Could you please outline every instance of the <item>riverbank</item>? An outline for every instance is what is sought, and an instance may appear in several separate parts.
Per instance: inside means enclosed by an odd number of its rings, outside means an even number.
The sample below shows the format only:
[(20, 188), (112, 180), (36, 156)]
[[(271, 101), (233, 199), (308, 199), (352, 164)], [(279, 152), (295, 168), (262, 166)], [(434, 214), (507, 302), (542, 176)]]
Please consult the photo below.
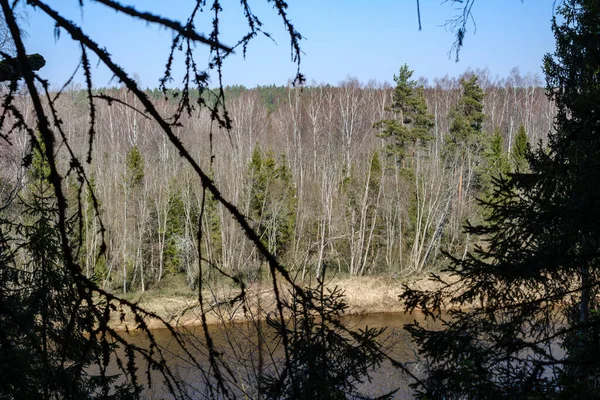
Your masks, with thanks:
[[(344, 300), (348, 306), (345, 315), (354, 315), (384, 313), (399, 313), (404, 311), (403, 305), (397, 297), (402, 293), (402, 283), (392, 277), (374, 276), (365, 277), (334, 278), (326, 282), (326, 288), (332, 289), (336, 287), (340, 288), (345, 294)], [(231, 322), (241, 322), (256, 318), (263, 318), (267, 313), (275, 311), (275, 296), (272, 288), (267, 284), (254, 284), (247, 288), (245, 302), (231, 302), (240, 292), (231, 288), (224, 288), (208, 290), (203, 293), (204, 307), (207, 324), (215, 324)], [(131, 300), (146, 310), (154, 313), (174, 327), (190, 327), (200, 325), (202, 312), (197, 296), (190, 292), (189, 294), (177, 293), (172, 294), (150, 293), (142, 294)], [(118, 330), (134, 329), (137, 325), (132, 315), (125, 314), (124, 320), (113, 320), (112, 325)], [(156, 319), (149, 319), (145, 321), (151, 329), (164, 327), (163, 323)], [(281, 290), (282, 296), (289, 296), (289, 291)], [(426, 282), (420, 282), (419, 285), (422, 289)]]

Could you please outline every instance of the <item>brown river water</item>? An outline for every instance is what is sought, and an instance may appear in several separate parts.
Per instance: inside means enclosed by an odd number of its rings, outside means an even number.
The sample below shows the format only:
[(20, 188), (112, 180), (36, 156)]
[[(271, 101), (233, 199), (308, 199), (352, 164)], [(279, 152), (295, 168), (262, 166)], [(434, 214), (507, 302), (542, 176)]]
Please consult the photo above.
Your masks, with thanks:
[[(229, 366), (229, 370), (223, 369), (223, 374), (232, 385), (237, 398), (254, 398), (251, 387), (255, 386), (257, 365), (257, 338), (256, 327), (248, 323), (237, 323), (224, 325), (209, 325), (209, 332), (214, 341), (215, 348), (219, 351), (224, 362)], [(413, 322), (415, 318), (422, 320), (421, 316), (385, 313), (350, 316), (343, 317), (342, 321), (347, 328), (360, 329), (367, 326), (376, 328), (385, 327), (386, 329), (380, 340), (388, 354), (398, 361), (406, 362), (413, 373), (420, 375), (419, 364), (415, 362), (416, 358), (415, 348), (403, 328), (404, 324)], [(152, 330), (153, 336), (164, 352), (163, 354), (169, 364), (183, 382), (190, 397), (194, 399), (209, 398), (205, 381), (198, 367), (191, 365), (186, 354), (175, 341), (167, 329)], [(371, 374), (372, 381), (363, 383), (358, 387), (361, 393), (371, 396), (381, 395), (397, 389), (395, 399), (412, 398), (409, 378), (386, 361), (382, 366)], [(208, 368), (208, 356), (202, 327), (197, 326), (192, 328), (181, 328), (186, 341), (188, 350), (201, 366)], [(275, 365), (282, 362), (281, 346), (271, 339), (267, 327), (262, 352), (262, 365)], [(167, 391), (159, 373), (152, 371), (152, 387), (143, 395), (149, 399), (168, 399), (173, 398)], [(148, 339), (139, 333), (135, 332), (130, 335), (130, 340), (141, 347), (147, 346)], [(142, 383), (147, 383), (146, 368), (139, 362)]]

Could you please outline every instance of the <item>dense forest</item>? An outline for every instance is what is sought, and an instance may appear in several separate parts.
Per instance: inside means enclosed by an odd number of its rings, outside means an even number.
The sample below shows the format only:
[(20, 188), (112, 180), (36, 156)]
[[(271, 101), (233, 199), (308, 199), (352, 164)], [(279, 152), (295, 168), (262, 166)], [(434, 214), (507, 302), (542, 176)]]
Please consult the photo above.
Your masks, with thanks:
[[(468, 71), (461, 77), (435, 79), (433, 83), (411, 80), (412, 72), (404, 65), (395, 79), (396, 86), (360, 82), (350, 77), (337, 86), (311, 85), (291, 87), (225, 87), (226, 108), (233, 126), (227, 132), (212, 121), (208, 110), (181, 117), (175, 132), (210, 173), (220, 191), (249, 217), (266, 245), (296, 276), (319, 275), (323, 264), (343, 275), (392, 274), (397, 277), (435, 269), (441, 250), (463, 254), (473, 242), (461, 229), (466, 220), (481, 220), (482, 212), (475, 200), (489, 193), (493, 177), (523, 168), (526, 143), (542, 143), (551, 127), (556, 106), (546, 98), (538, 76), (521, 76), (515, 67), (507, 79), (491, 79), (487, 71)], [(194, 178), (192, 170), (159, 132), (158, 126), (139, 112), (139, 104), (125, 88), (97, 89), (95, 97), (109, 96), (120, 101), (96, 103), (95, 115), (97, 128), (92, 161), (87, 171), (96, 190), (108, 247), (98, 263), (100, 227), (87, 194), (80, 205), (73, 201), (71, 213), (83, 209), (83, 243), (78, 256), (87, 277), (95, 279), (102, 287), (125, 292), (154, 288), (167, 274), (184, 274), (191, 289), (197, 285), (197, 220), (203, 201), (200, 181)], [(201, 244), (206, 261), (248, 282), (258, 281), (261, 259), (238, 226), (210, 196), (205, 200), (205, 234)], [(75, 87), (62, 93), (57, 103), (72, 152), (84, 158), (88, 145), (84, 134), (90, 111), (85, 92)], [(33, 176), (19, 163), (29, 148), (25, 135), (15, 137), (16, 146), (2, 143), (2, 195), (27, 192)], [(177, 113), (179, 91), (146, 91), (165, 115)], [(69, 189), (74, 200), (79, 184), (71, 176)], [(6, 213), (22, 214), (22, 209), (16, 201)], [(212, 94), (205, 92), (202, 99), (210, 103)], [(26, 96), (15, 100), (26, 103)]]

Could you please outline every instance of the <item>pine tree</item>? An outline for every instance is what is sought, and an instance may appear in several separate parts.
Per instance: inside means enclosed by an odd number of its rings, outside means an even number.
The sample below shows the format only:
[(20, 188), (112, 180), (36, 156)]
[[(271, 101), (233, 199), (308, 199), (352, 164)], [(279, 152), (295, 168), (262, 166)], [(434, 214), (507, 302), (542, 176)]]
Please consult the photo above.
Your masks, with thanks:
[[(483, 112), (483, 101), (485, 94), (477, 82), (477, 76), (473, 75), (469, 78), (461, 78), (462, 94), (458, 103), (450, 112), (450, 117), (452, 121), (447, 139), (446, 151), (448, 160), (457, 160), (459, 166), (458, 177), (459, 181), (457, 190), (458, 202), (460, 208), (462, 206), (462, 202), (464, 187), (464, 177), (468, 166), (466, 160), (469, 154), (480, 154), (485, 147), (485, 137), (483, 133), (483, 123), (485, 119), (485, 115)], [(480, 171), (476, 171), (474, 182), (479, 180)]]
[(426, 101), (424, 96), (423, 87), (419, 87), (417, 82), (411, 79), (413, 72), (406, 64), (401, 67), (398, 75), (394, 75), (395, 87), (392, 104), (385, 109), (393, 113), (395, 118), (382, 120), (376, 123), (375, 127), (381, 130), (380, 137), (393, 139), (393, 143), (388, 146), (388, 150), (393, 154), (404, 164), (407, 154), (411, 153), (414, 159), (414, 153), (420, 144), (431, 140), (431, 130), (434, 126), (433, 117), (428, 111)]
[[(529, 157), (531, 172), (520, 172), (498, 180), (491, 199), (484, 204), (490, 214), (484, 224), (466, 227), (466, 231), (479, 238), (482, 244), (464, 258), (453, 258), (447, 271), (455, 276), (452, 282), (442, 282), (439, 290), (430, 291), (409, 290), (402, 296), (410, 309), (419, 306), (426, 314), (440, 317), (444, 322), (443, 329), (434, 331), (417, 324), (407, 326), (428, 366), (428, 378), (417, 388), (421, 398), (592, 398), (597, 396), (597, 383), (600, 377), (600, 321), (597, 310), (600, 281), (600, 223), (600, 196), (598, 160), (600, 156), (600, 81), (597, 74), (600, 69), (600, 2), (596, 0), (567, 0), (558, 9), (559, 15), (553, 22), (557, 52), (544, 58), (548, 96), (556, 103), (558, 111), (547, 147), (539, 147)], [(566, 356), (560, 357), (556, 351), (557, 344), (565, 348)], [(454, 310), (445, 316), (440, 313), (443, 308)]]
[(473, 75), (468, 78), (461, 79), (462, 95), (457, 105), (452, 110), (450, 114), (452, 121), (449, 134), (449, 141), (461, 150), (478, 145), (481, 139), (481, 135), (483, 131), (483, 123), (485, 119), (485, 115), (483, 112), (483, 101), (485, 94), (479, 85), (477, 76)]

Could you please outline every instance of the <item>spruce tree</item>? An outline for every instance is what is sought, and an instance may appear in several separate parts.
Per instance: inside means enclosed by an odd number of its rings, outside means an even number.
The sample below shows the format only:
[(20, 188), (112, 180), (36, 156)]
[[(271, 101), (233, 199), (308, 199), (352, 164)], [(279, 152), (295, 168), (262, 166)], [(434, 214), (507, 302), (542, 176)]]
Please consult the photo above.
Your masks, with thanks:
[(258, 231), (264, 243), (273, 254), (280, 256), (285, 253), (293, 238), (295, 228), (296, 206), (296, 193), (292, 180), (291, 173), (286, 164), (285, 156), (281, 156), (278, 163), (272, 152), (268, 151), (263, 155), (261, 150), (257, 145), (253, 152), (251, 160), (248, 166), (248, 185), (250, 197), (250, 216), (259, 224)]
[(165, 264), (167, 272), (172, 274), (176, 274), (182, 271), (184, 264), (183, 259), (183, 255), (181, 251), (181, 242), (184, 235), (185, 213), (185, 209), (180, 190), (174, 182), (171, 182), (169, 189), (167, 217), (166, 224), (166, 237), (165, 260)]
[(529, 145), (525, 127), (521, 125), (515, 139), (512, 150), (512, 161), (515, 172), (527, 172), (528, 166), (527, 156), (528, 152), (528, 145)]
[[(313, 287), (306, 288), (306, 297), (300, 297), (292, 294), (289, 301), (284, 301), (284, 305), (289, 317), (284, 323), (275, 318), (268, 318), (267, 322), (273, 330), (277, 341), (287, 335), (289, 339), (288, 347), (290, 362), (261, 377), (259, 383), (259, 389), (264, 398), (277, 399), (334, 400), (351, 399), (373, 399), (368, 394), (360, 393), (359, 384), (371, 381), (371, 373), (382, 365), (385, 357), (378, 340), (384, 332), (386, 328), (364, 328), (350, 335), (340, 322), (348, 307), (344, 300), (344, 292), (337, 287), (333, 289), (326, 288), (324, 278), (317, 278), (317, 284)], [(375, 398), (382, 400), (392, 398), (396, 390)]]
[[(127, 399), (136, 397), (128, 385), (115, 385), (116, 376), (106, 376), (104, 368), (102, 373), (95, 375), (91, 366), (98, 365), (99, 359), (108, 361), (109, 354), (115, 349), (114, 345), (99, 341), (96, 335), (91, 308), (97, 306), (85, 301), (78, 301), (80, 287), (76, 285), (70, 272), (66, 270), (58, 230), (58, 211), (52, 186), (49, 180), (50, 168), (45, 155), (45, 148), (41, 139), (33, 152), (32, 161), (27, 174), (28, 182), (15, 206), (21, 211), (22, 222), (8, 221), (0, 216), (0, 399)], [(76, 220), (71, 220), (69, 228), (73, 231)]]
[(123, 187), (125, 195), (124, 202), (124, 234), (125, 242), (123, 245), (123, 292), (126, 293), (128, 286), (128, 272), (132, 267), (134, 261), (130, 259), (127, 243), (129, 233), (128, 230), (128, 220), (130, 216), (135, 216), (136, 213), (129, 211), (132, 207), (135, 211), (136, 206), (134, 200), (139, 194), (144, 178), (145, 161), (138, 147), (134, 145), (126, 155), (125, 162), (126, 170), (123, 177)]
[[(434, 331), (416, 323), (406, 327), (420, 347), (420, 353), (428, 368), (428, 376), (417, 388), (420, 398), (592, 398), (596, 396), (600, 369), (600, 319), (597, 315), (600, 251), (600, 197), (598, 160), (600, 156), (600, 81), (597, 74), (600, 69), (600, 2), (596, 0), (567, 0), (558, 9), (559, 16), (552, 22), (557, 44), (555, 53), (544, 58), (548, 97), (556, 103), (558, 111), (547, 147), (540, 146), (529, 157), (531, 171), (497, 179), (492, 198), (484, 203), (489, 214), (484, 224), (466, 227), (466, 231), (479, 238), (480, 245), (464, 258), (450, 257), (453, 263), (446, 269), (454, 278), (448, 282), (438, 277), (440, 288), (432, 291), (409, 290), (402, 296), (410, 310), (419, 306), (427, 315), (443, 319), (443, 329)], [(565, 357), (556, 351), (559, 345), (566, 351)]]
[(480, 179), (484, 197), (488, 199), (491, 195), (493, 190), (493, 180), (506, 175), (511, 171), (511, 165), (507, 154), (504, 149), (504, 141), (499, 129), (497, 128), (489, 141), (489, 145), (485, 155), (485, 164), (480, 168), (481, 174)]

